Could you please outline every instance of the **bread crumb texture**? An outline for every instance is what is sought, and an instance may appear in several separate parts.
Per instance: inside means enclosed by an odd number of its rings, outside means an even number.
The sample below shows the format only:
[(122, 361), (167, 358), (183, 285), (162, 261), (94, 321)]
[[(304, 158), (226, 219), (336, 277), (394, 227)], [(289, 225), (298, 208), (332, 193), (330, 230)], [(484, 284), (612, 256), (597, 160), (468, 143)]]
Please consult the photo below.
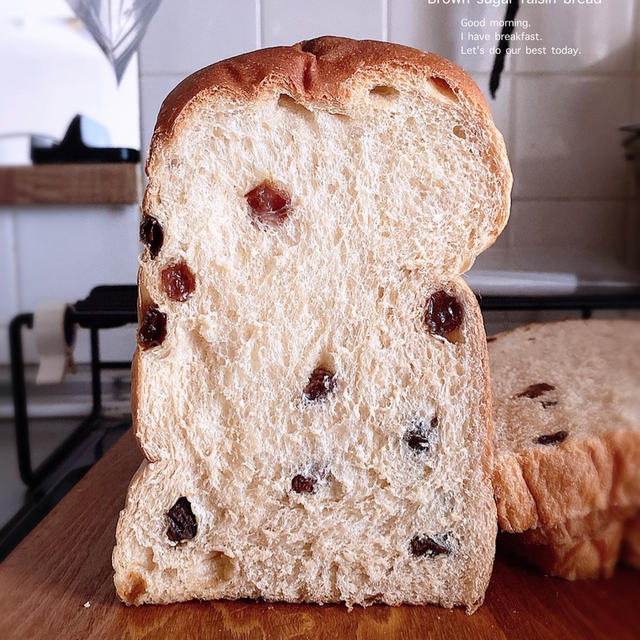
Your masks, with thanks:
[(127, 603), (168, 602), (197, 598), (259, 597), (269, 600), (360, 603), (431, 602), (474, 609), (482, 602), (493, 560), (497, 520), (490, 475), (492, 465), (486, 344), (476, 299), (459, 276), (506, 224), (511, 177), (501, 138), (477, 89), (461, 70), (441, 58), (390, 44), (323, 38), (309, 43), (248, 54), (202, 70), (180, 85), (163, 104), (152, 146), (142, 215), (155, 219), (163, 233), (149, 238), (139, 272), (141, 329), (147, 348), (139, 348), (134, 361), (133, 412), (136, 432), (148, 459), (133, 478), (118, 526), (113, 558), (117, 591)]

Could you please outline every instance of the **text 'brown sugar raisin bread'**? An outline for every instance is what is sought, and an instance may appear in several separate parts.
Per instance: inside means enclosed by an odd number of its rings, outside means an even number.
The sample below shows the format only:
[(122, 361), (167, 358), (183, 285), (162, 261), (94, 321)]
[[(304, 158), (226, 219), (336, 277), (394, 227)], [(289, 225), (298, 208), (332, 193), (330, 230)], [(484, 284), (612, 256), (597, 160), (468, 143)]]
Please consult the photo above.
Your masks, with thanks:
[(127, 603), (163, 603), (194, 598), (262, 597), (269, 600), (460, 604), (472, 609), (482, 601), (494, 555), (496, 517), (491, 484), (492, 459), (486, 341), (475, 298), (458, 276), (495, 239), (507, 220), (511, 177), (503, 143), (477, 87), (458, 67), (440, 57), (393, 44), (326, 37), (289, 47), (266, 49), (215, 64), (187, 78), (166, 98), (158, 118), (147, 167), (149, 182), (143, 205), (142, 236), (148, 247), (141, 258), (139, 347), (135, 356), (133, 412), (136, 432), (147, 459), (132, 481), (118, 527), (113, 559), (117, 592)]
[(548, 573), (570, 579), (610, 576), (622, 551), (631, 563), (640, 556), (637, 515), (640, 509), (640, 322), (632, 320), (597, 320), (593, 319), (530, 325), (489, 338), (489, 349), (494, 400), (495, 458), (494, 483), (500, 528), (507, 533), (499, 541)]

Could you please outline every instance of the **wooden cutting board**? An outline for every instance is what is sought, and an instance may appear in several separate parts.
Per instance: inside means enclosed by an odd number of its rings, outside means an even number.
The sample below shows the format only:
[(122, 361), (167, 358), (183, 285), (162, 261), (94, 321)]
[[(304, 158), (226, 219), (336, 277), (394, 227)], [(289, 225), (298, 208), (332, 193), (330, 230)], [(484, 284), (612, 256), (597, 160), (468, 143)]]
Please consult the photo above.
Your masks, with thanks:
[(504, 638), (613, 638), (617, 640), (640, 639), (640, 572), (620, 568), (612, 580), (571, 582), (543, 577), (498, 558), (484, 605), (473, 616), (432, 606), (390, 607), (379, 605), (349, 611), (342, 605), (322, 606), (241, 601), (195, 602), (163, 606), (126, 607), (117, 600), (112, 581), (111, 556), (117, 518), (129, 480), (142, 458), (130, 430), (123, 436), (0, 566), (0, 638), (25, 640), (40, 638), (65, 639), (139, 639), (168, 638), (179, 640), (230, 638), (248, 639), (403, 638), (499, 639)]

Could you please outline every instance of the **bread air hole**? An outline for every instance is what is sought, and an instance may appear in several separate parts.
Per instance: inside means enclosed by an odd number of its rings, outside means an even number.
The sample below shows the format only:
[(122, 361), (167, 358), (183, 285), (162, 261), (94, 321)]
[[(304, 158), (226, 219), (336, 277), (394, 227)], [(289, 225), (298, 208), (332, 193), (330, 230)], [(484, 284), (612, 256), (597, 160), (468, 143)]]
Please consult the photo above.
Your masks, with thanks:
[(431, 86), (439, 93), (444, 97), (454, 102), (458, 102), (457, 96), (447, 81), (442, 78), (438, 77), (431, 77), (430, 80)]
[(379, 97), (389, 101), (398, 98), (401, 93), (396, 89), (394, 87), (382, 85), (379, 85), (372, 88), (369, 93), (373, 98)]
[(235, 561), (221, 551), (214, 551), (210, 557), (215, 570), (220, 579), (226, 581), (231, 580), (235, 571)]
[(315, 117), (312, 111), (296, 101), (293, 98), (286, 94), (280, 94), (277, 104), (279, 107), (288, 111), (293, 114), (307, 119), (310, 123), (315, 122)]

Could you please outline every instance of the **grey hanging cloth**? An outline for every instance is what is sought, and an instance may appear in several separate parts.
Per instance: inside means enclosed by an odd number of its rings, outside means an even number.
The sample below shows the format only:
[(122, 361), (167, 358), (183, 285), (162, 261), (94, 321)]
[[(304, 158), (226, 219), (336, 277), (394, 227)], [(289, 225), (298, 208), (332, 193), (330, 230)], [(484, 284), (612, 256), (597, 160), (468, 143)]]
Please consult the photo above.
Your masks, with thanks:
[(82, 21), (113, 66), (117, 80), (119, 84), (129, 61), (137, 49), (150, 21), (158, 8), (161, 0), (66, 0), (76, 15)]

